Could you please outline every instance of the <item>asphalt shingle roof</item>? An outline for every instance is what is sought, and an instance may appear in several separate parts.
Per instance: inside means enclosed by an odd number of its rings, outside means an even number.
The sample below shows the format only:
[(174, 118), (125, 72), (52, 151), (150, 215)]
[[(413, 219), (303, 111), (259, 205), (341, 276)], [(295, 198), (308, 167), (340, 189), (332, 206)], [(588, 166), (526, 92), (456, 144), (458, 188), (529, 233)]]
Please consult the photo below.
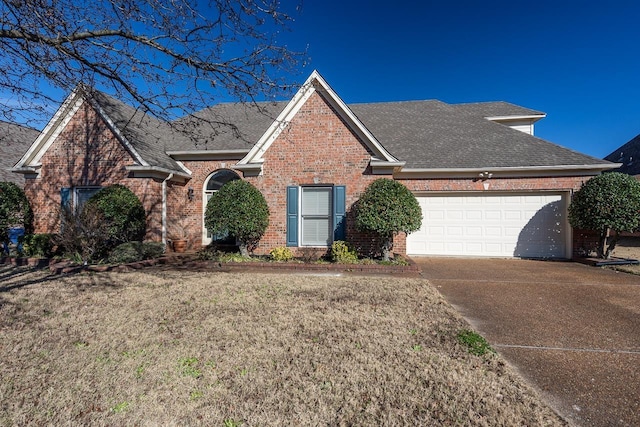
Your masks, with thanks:
[(16, 183), (22, 187), (24, 184), (24, 178), (21, 174), (12, 173), (10, 170), (20, 159), (39, 135), (39, 131), (31, 128), (11, 123), (0, 121), (0, 181), (7, 181)]
[(152, 166), (162, 167), (172, 170), (182, 170), (177, 162), (165, 153), (181, 136), (174, 132), (168, 124), (152, 117), (108, 95), (95, 90), (91, 94), (93, 100), (100, 106), (105, 113), (114, 123), (117, 128), (144, 160)]
[[(498, 123), (487, 120), (484, 114), (479, 114), (481, 104), (476, 104), (470, 109), (469, 104), (453, 105), (434, 100), (362, 104), (354, 104), (349, 107), (384, 146), (388, 150), (398, 159), (406, 162), (405, 168), (434, 169), (449, 168), (522, 167), (572, 165), (590, 165), (603, 164), (602, 160), (576, 152)], [(502, 109), (501, 114), (508, 115), (506, 110)], [(513, 104), (503, 103), (500, 108)], [(519, 115), (517, 110), (511, 115)], [(486, 112), (492, 113), (490, 108)]]
[(267, 130), (287, 104), (287, 102), (277, 102), (248, 104), (238, 103), (223, 103), (198, 112), (193, 115), (182, 118), (173, 122), (175, 128), (189, 136), (182, 138), (168, 151), (215, 150), (250, 149)]
[[(594, 165), (606, 163), (601, 160), (557, 145), (501, 124), (489, 121), (484, 117), (534, 115), (541, 115), (545, 113), (504, 102), (487, 102), (463, 104), (448, 104), (436, 100), (353, 104), (348, 107), (393, 156), (406, 163), (405, 167), (422, 169), (463, 168), (528, 167)], [(165, 152), (180, 151), (251, 149), (287, 104), (286, 102), (249, 104), (223, 103), (170, 123), (159, 121), (107, 95), (97, 92), (94, 98), (145, 160), (153, 165), (179, 170), (179, 165)]]
[(455, 108), (469, 113), (476, 114), (482, 117), (492, 117), (515, 116), (543, 116), (545, 113), (502, 101), (491, 101), (489, 102), (480, 102), (472, 103), (452, 104)]

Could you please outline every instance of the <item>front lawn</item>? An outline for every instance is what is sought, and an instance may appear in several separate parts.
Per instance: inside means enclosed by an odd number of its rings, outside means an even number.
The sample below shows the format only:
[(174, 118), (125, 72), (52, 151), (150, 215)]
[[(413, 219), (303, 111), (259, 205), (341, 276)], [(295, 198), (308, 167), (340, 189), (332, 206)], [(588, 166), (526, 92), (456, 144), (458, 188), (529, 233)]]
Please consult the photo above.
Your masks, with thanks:
[(469, 327), (424, 279), (244, 274), (150, 270), (132, 273), (105, 273), (52, 277), (48, 273), (0, 266), (0, 425), (245, 425), (565, 425), (491, 350), (481, 355), (471, 354), (460, 337)]

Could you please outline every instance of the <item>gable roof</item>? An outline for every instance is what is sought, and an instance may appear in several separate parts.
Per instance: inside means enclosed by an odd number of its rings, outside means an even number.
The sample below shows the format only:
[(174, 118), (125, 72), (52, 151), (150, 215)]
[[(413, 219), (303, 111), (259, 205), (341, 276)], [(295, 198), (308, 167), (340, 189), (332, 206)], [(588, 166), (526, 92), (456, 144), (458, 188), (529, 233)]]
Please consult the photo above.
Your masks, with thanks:
[(13, 172), (27, 174), (37, 174), (40, 167), (40, 159), (80, 108), (84, 102), (90, 103), (100, 117), (105, 121), (116, 136), (132, 156), (134, 163), (126, 168), (135, 173), (164, 177), (169, 176), (179, 180), (188, 178), (190, 173), (177, 162), (165, 153), (165, 143), (171, 143), (173, 135), (169, 125), (150, 116), (110, 96), (80, 84), (65, 100), (44, 129), (12, 169)]
[(348, 106), (315, 70), (289, 102), (235, 103), (220, 104), (168, 123), (156, 119), (102, 92), (80, 87), (68, 97), (42, 133), (13, 170), (24, 173), (36, 173), (38, 159), (85, 99), (92, 104), (136, 160), (137, 164), (127, 168), (135, 173), (151, 172), (167, 176), (174, 173), (181, 179), (188, 179), (190, 173), (178, 160), (191, 159), (237, 159), (236, 169), (254, 173), (260, 173), (265, 151), (311, 95), (317, 92), (327, 101), (372, 153), (371, 165), (374, 173), (386, 173), (437, 176), (476, 176), (479, 170), (513, 176), (541, 176), (575, 174), (593, 175), (617, 165), (557, 145), (497, 122), (522, 119), (534, 121), (544, 117), (545, 113), (501, 101), (460, 104), (449, 104), (436, 100), (352, 104)]
[(638, 135), (605, 157), (605, 160), (621, 164), (619, 168), (613, 170), (615, 171), (632, 175), (640, 175), (640, 135)]
[(183, 168), (173, 159), (166, 154), (167, 149), (173, 145), (181, 136), (171, 128), (169, 124), (159, 120), (102, 92), (92, 90), (88, 98), (103, 117), (114, 127), (114, 131), (125, 141), (129, 149), (133, 151), (134, 156), (142, 166), (157, 167), (180, 172), (184, 172)]
[(13, 182), (21, 186), (24, 184), (24, 178), (11, 172), (11, 168), (15, 165), (33, 141), (37, 138), (39, 131), (31, 128), (8, 122), (0, 121), (0, 181), (6, 181)]
[(374, 174), (385, 171), (390, 172), (396, 167), (401, 167), (403, 163), (394, 158), (335, 92), (315, 69), (299, 90), (287, 104), (277, 117), (244, 158), (239, 161), (235, 168), (251, 173), (260, 173), (264, 154), (281, 132), (295, 116), (309, 98), (315, 93), (319, 93), (323, 98), (333, 109), (351, 131), (356, 134), (372, 155), (370, 165)]

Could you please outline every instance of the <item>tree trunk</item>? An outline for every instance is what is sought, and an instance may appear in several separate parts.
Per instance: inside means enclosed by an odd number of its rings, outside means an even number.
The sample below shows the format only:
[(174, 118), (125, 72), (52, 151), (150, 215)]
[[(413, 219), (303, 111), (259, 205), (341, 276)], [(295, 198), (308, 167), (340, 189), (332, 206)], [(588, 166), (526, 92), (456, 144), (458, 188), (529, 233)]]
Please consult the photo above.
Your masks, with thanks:
[(390, 261), (391, 251), (393, 247), (393, 235), (383, 238), (385, 239), (382, 245), (382, 257), (383, 261)]
[[(597, 250), (597, 254), (599, 258), (606, 259), (610, 259), (611, 254), (615, 247), (619, 238), (619, 233), (615, 230), (607, 228), (600, 233), (599, 241)], [(609, 236), (611, 238), (609, 241)]]
[(240, 253), (242, 257), (250, 257), (247, 244), (243, 243), (240, 243), (239, 246)]
[(619, 238), (619, 233), (615, 230), (613, 230), (609, 229), (610, 233), (609, 233), (611, 238), (605, 252), (604, 257), (605, 259), (609, 259), (616, 245)]

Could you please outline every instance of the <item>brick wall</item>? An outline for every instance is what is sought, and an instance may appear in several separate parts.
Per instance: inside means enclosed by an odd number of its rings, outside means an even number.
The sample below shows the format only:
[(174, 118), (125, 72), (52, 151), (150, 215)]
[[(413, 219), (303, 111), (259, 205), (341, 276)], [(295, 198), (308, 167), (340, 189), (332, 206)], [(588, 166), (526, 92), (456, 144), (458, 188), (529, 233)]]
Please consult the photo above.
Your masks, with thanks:
[(131, 178), (125, 167), (134, 163), (132, 157), (107, 126), (99, 117), (89, 104), (85, 103), (75, 115), (43, 156), (41, 160), (42, 166), (38, 178), (26, 180), (25, 191), (34, 211), (35, 233), (55, 233), (59, 231), (60, 189), (66, 187), (89, 186), (106, 186), (114, 184), (121, 184), (132, 190), (141, 200), (147, 213), (147, 240), (161, 240), (162, 183), (152, 179)]

